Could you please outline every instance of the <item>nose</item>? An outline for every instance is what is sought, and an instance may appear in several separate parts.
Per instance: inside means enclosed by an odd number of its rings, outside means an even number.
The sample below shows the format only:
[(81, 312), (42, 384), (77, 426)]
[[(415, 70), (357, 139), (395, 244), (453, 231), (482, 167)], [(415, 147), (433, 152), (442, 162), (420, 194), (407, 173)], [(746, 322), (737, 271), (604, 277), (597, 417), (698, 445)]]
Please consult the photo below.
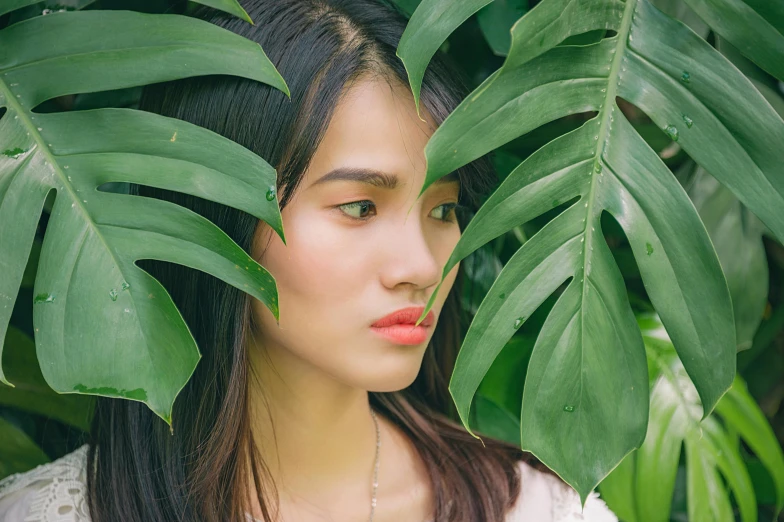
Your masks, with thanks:
[(417, 290), (426, 290), (439, 283), (443, 267), (434, 250), (434, 238), (429, 242), (422, 225), (421, 220), (416, 217), (416, 211), (412, 210), (407, 219), (396, 220), (387, 232), (382, 251), (384, 258), (381, 275), (381, 283), (390, 290), (402, 285), (410, 285)]

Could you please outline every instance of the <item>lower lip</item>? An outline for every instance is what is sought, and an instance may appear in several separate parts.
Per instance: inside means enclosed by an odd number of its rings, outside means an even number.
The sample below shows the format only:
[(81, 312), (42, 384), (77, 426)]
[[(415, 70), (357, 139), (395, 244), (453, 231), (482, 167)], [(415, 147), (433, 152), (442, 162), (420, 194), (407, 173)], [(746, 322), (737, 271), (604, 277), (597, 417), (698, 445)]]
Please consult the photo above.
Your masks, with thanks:
[(421, 326), (415, 326), (411, 324), (398, 324), (396, 325), (381, 327), (370, 327), (374, 332), (386, 339), (398, 344), (413, 345), (418, 345), (423, 343), (427, 340), (428, 336), (429, 327)]

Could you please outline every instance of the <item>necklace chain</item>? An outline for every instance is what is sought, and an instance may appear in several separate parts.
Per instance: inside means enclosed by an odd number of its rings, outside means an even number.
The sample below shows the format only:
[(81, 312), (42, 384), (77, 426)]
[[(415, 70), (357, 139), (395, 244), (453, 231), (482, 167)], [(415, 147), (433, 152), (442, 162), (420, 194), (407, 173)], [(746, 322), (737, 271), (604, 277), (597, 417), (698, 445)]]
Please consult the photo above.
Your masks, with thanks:
[[(379, 453), (381, 444), (380, 439), (380, 432), (378, 423), (375, 412), (371, 407), (371, 413), (375, 425), (376, 433), (376, 445), (374, 469), (374, 474), (372, 486), (372, 491), (371, 508), (369, 522), (373, 521), (374, 514), (377, 501), (376, 499), (376, 495), (378, 484)], [(250, 513), (246, 513), (246, 518), (247, 518), (255, 522), (261, 522), (261, 520), (252, 516)]]
[(372, 486), (373, 487), (372, 491), (371, 508), (369, 522), (373, 521), (375, 509), (377, 502), (376, 495), (378, 484), (379, 453), (381, 444), (380, 437), (380, 432), (378, 423), (374, 409), (371, 408), (371, 414), (374, 421), (376, 432), (376, 447), (374, 469), (374, 474)]

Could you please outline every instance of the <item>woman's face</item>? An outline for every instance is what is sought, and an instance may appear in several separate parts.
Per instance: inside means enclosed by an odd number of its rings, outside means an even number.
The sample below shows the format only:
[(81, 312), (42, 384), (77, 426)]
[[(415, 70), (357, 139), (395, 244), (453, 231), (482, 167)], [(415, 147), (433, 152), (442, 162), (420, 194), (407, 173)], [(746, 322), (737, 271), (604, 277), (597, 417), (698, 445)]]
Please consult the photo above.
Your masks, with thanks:
[[(457, 265), (445, 280), (432, 308), (435, 320), (420, 343), (406, 344), (387, 338), (371, 325), (391, 312), (411, 306), (425, 306), (438, 283), (444, 266), (461, 235), (453, 208), (458, 201), (459, 183), (452, 176), (430, 186), (418, 200), (426, 169), (424, 148), (434, 128), (430, 116), (427, 124), (418, 118), (410, 91), (402, 86), (391, 87), (385, 80), (366, 80), (355, 83), (340, 103), (299, 187), (281, 214), (287, 245), (263, 223), (257, 228), (252, 255), (275, 277), (279, 294), (280, 326), (263, 303), (253, 299), (253, 314), (259, 329), (254, 340), (257, 347), (267, 352), (275, 366), (292, 364), (326, 374), (347, 385), (371, 391), (392, 391), (404, 388), (414, 381), (442, 307), (456, 276)], [(362, 171), (377, 171), (373, 177)]]

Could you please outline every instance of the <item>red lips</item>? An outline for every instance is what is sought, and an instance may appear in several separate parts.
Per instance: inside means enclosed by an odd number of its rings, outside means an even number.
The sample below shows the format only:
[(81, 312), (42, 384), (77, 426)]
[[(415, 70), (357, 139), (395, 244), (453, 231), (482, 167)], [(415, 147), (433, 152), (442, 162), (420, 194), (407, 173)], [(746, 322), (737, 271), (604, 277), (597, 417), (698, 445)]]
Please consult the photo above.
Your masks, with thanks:
[[(398, 310), (391, 313), (374, 322), (371, 326), (377, 328), (391, 326), (401, 324), (407, 324), (414, 325), (424, 311), (425, 306), (416, 306), (414, 307), (409, 307)], [(419, 326), (431, 326), (435, 318), (431, 309)]]

